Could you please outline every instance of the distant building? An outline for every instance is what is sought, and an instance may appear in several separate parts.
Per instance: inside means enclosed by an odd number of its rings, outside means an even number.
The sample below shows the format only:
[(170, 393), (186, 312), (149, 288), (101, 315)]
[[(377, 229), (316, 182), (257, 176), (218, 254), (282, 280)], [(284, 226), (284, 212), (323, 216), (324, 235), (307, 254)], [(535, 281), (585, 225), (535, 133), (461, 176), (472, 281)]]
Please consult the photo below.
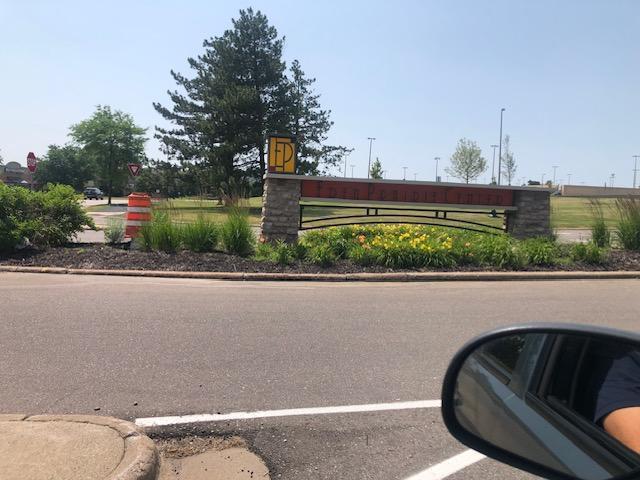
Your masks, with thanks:
[(22, 166), (16, 162), (9, 162), (5, 165), (0, 167), (0, 182), (10, 185), (14, 185), (29, 186), (31, 182), (31, 174), (27, 168)]
[(609, 187), (597, 186), (575, 185), (563, 185), (560, 190), (561, 196), (576, 197), (624, 197), (630, 195), (640, 195), (640, 188)]

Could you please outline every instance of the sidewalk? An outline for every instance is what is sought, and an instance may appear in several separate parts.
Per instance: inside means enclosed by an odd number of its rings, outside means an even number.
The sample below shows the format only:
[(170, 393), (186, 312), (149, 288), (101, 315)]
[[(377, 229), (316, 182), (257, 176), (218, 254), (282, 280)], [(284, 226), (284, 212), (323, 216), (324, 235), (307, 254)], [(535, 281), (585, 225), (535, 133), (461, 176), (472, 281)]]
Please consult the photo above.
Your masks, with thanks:
[(221, 437), (194, 437), (160, 440), (158, 446), (133, 423), (111, 417), (74, 415), (42, 415), (0, 414), (0, 480), (222, 480), (269, 479), (269, 470), (260, 458), (249, 450), (245, 440), (235, 437), (227, 440)]
[(159, 470), (159, 458), (155, 444), (134, 425), (128, 422), (108, 417), (71, 415), (38, 415), (34, 416), (16, 415), (0, 415), (0, 477), (4, 480), (81, 480), (156, 480)]

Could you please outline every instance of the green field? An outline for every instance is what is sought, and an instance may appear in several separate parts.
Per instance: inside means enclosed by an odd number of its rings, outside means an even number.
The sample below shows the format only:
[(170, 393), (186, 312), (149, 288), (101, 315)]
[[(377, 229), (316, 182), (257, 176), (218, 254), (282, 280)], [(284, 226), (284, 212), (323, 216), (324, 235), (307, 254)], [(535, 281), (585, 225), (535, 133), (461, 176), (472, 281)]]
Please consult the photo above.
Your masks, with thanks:
[[(552, 224), (554, 228), (581, 228), (586, 229), (590, 228), (593, 216), (591, 210), (589, 198), (561, 197), (557, 196), (551, 198), (552, 218)], [(615, 225), (616, 217), (614, 207), (615, 199), (605, 198), (600, 200), (606, 224), (611, 227)]]
[[(174, 219), (181, 223), (189, 223), (195, 220), (200, 214), (213, 221), (220, 222), (226, 218), (229, 208), (219, 204), (214, 200), (195, 198), (183, 198), (156, 203), (154, 208), (169, 212)], [(576, 228), (589, 229), (592, 218), (589, 198), (552, 197), (551, 201), (552, 215), (552, 224), (554, 228)], [(341, 216), (361, 214), (365, 214), (365, 206), (358, 210), (335, 204), (330, 202), (321, 203), (323, 208), (308, 207), (304, 209), (304, 220), (332, 216)], [(256, 226), (260, 224), (262, 197), (253, 197), (244, 201), (241, 206), (247, 210), (251, 224)], [(487, 215), (459, 213), (461, 214), (449, 214), (448, 218), (479, 222), (494, 226), (502, 226), (502, 218), (491, 218)], [(606, 222), (610, 226), (614, 226), (615, 222), (614, 199), (601, 199)], [(380, 217), (380, 220), (401, 223), (415, 221), (412, 217)], [(109, 207), (105, 205), (88, 207), (89, 212), (108, 211)], [(434, 219), (433, 223), (446, 225), (451, 223), (440, 219)], [(339, 220), (323, 222), (325, 224), (339, 223)], [(366, 217), (354, 221), (367, 221)], [(393, 213), (388, 211), (379, 213)]]

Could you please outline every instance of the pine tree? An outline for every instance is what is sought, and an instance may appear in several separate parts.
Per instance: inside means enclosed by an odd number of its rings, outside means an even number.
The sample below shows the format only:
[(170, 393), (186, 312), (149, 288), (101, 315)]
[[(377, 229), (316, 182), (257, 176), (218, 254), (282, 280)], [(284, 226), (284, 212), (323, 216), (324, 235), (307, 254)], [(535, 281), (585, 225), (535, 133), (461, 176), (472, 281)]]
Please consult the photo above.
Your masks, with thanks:
[(203, 44), (205, 52), (196, 58), (188, 58), (189, 63), (196, 76), (190, 79), (174, 71), (170, 72), (177, 84), (185, 90), (184, 94), (177, 91), (168, 92), (173, 105), (171, 109), (154, 102), (154, 107), (163, 117), (177, 125), (174, 129), (156, 128), (157, 136), (165, 147), (165, 152), (182, 160), (201, 162), (213, 169), (221, 179), (229, 179), (240, 169), (262, 176), (265, 172), (265, 138), (268, 133), (284, 130), (286, 125), (283, 86), (285, 65), (281, 58), (283, 43), (275, 28), (270, 26), (266, 16), (250, 9), (240, 11), (240, 17), (233, 20), (233, 29), (225, 31), (222, 36), (205, 40)]
[(327, 139), (327, 135), (333, 123), (330, 119), (330, 110), (323, 110), (319, 101), (320, 95), (314, 93), (312, 88), (316, 79), (306, 77), (298, 60), (294, 60), (290, 68), (290, 76), (285, 82), (288, 123), (287, 131), (292, 133), (296, 138), (298, 158), (297, 167), (297, 174), (314, 174), (325, 173), (327, 169), (338, 164), (346, 153), (351, 151), (343, 147), (323, 145)]
[(154, 102), (155, 109), (167, 120), (174, 124), (174, 128), (156, 127), (156, 137), (161, 140), (164, 152), (184, 163), (197, 164), (207, 172), (211, 188), (216, 189), (221, 185), (233, 185), (243, 178), (262, 180), (265, 172), (265, 140), (270, 133), (290, 133), (296, 136), (298, 147), (298, 173), (319, 173), (322, 169), (336, 164), (348, 149), (323, 145), (332, 124), (329, 118), (330, 111), (321, 109), (318, 95), (312, 91), (314, 80), (305, 76), (298, 61), (294, 61), (288, 77), (282, 57), (283, 40), (264, 14), (250, 9), (240, 11), (239, 19), (233, 20), (233, 28), (224, 32), (222, 36), (209, 39), (204, 42), (205, 53), (188, 61), (195, 74), (192, 79), (172, 71), (172, 76), (183, 92), (168, 91), (172, 104), (170, 108)]
[(370, 178), (375, 179), (381, 179), (383, 178), (382, 169), (382, 165), (377, 156), (375, 160), (372, 164), (370, 172)]

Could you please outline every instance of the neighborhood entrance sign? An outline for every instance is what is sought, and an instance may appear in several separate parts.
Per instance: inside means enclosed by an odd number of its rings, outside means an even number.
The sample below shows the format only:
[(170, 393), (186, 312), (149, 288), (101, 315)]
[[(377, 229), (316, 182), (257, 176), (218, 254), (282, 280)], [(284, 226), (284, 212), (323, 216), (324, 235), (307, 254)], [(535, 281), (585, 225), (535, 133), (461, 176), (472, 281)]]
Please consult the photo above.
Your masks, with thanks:
[(279, 173), (294, 174), (296, 166), (296, 147), (294, 137), (283, 135), (275, 135), (268, 138), (268, 171), (272, 173)]

